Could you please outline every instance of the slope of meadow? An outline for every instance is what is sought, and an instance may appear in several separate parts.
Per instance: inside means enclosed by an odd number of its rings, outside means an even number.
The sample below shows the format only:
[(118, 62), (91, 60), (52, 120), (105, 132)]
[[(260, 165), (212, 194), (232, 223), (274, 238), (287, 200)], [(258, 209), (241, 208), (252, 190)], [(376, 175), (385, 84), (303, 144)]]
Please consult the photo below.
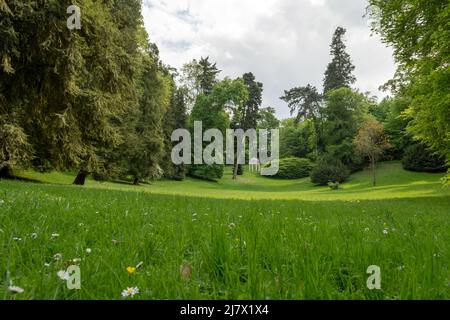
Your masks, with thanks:
[[(261, 178), (249, 173), (235, 182), (228, 176), (217, 184), (193, 180), (182, 182), (162, 182), (136, 187), (123, 184), (89, 182), (85, 188), (68, 185), (74, 177), (69, 174), (54, 173), (45, 175), (29, 172), (21, 173), (25, 178), (41, 180), (48, 183), (29, 183), (17, 181), (0, 181), (0, 297), (4, 299), (120, 299), (121, 290), (136, 285), (141, 292), (134, 299), (433, 299), (450, 299), (450, 192), (439, 183), (440, 175), (419, 174), (402, 171), (398, 163), (385, 163), (379, 171), (379, 187), (371, 188), (368, 172), (357, 173), (339, 192), (312, 186), (307, 180), (281, 181)], [(71, 264), (80, 264), (82, 289), (70, 291), (56, 274)], [(371, 264), (380, 266), (382, 273), (382, 289), (371, 291), (366, 288), (367, 269)], [(11, 295), (6, 288), (11, 283), (24, 289), (23, 294)], [(132, 274), (126, 269), (141, 262), (142, 266)]]

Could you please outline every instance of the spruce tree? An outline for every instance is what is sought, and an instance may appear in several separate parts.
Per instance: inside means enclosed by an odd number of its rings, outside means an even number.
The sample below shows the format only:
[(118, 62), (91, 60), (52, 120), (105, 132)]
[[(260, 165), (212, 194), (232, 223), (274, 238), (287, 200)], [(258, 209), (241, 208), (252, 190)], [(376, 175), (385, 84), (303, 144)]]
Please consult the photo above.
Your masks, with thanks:
[(333, 58), (329, 64), (325, 73), (324, 86), (324, 92), (325, 94), (332, 90), (344, 87), (349, 87), (357, 81), (353, 74), (355, 68), (352, 63), (350, 55), (346, 51), (346, 46), (344, 41), (344, 37), (346, 33), (346, 29), (338, 26), (333, 36), (331, 47), (331, 55)]
[(186, 106), (186, 94), (185, 90), (175, 88), (173, 91), (171, 101), (168, 109), (164, 118), (164, 121), (165, 149), (162, 165), (162, 170), (163, 168), (165, 178), (179, 181), (184, 180), (186, 173), (186, 165), (174, 165), (171, 158), (172, 148), (176, 145), (171, 140), (171, 136), (174, 130), (181, 129), (185, 129), (187, 126), (187, 122), (188, 116)]

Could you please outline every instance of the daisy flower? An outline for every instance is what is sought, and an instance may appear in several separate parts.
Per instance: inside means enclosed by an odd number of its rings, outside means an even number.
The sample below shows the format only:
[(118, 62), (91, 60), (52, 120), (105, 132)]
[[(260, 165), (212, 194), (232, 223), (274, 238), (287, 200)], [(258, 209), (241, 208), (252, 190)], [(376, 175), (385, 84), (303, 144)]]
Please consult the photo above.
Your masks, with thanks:
[(19, 294), (24, 292), (24, 289), (17, 286), (10, 285), (8, 288), (9, 292), (13, 293), (14, 294)]
[(63, 270), (61, 270), (57, 272), (57, 275), (60, 279), (65, 281), (69, 280), (69, 275), (70, 277), (69, 273)]
[(122, 298), (134, 297), (135, 295), (139, 294), (139, 290), (138, 287), (130, 287), (124, 290), (123, 290), (121, 294)]
[(92, 250), (91, 248), (87, 248), (86, 251), (87, 254), (91, 254)]

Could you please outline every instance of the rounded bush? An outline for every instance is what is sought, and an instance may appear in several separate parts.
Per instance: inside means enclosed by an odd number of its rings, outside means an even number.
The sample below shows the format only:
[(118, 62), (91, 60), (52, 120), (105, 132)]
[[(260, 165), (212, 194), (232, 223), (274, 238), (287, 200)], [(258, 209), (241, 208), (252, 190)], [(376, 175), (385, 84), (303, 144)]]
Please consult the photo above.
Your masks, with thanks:
[(338, 161), (332, 162), (322, 162), (313, 169), (311, 173), (311, 181), (316, 184), (325, 186), (331, 183), (343, 183), (348, 179), (350, 175), (350, 171), (342, 162)]
[(309, 159), (301, 158), (297, 158), (291, 157), (293, 158), (286, 158), (278, 160), (279, 164), (279, 170), (277, 174), (271, 177), (281, 179), (299, 179), (309, 177), (314, 165)]
[(445, 165), (445, 161), (441, 158), (437, 156), (432, 154), (423, 144), (416, 144), (409, 147), (405, 150), (404, 155), (402, 162), (404, 169), (407, 170), (417, 172), (426, 172), (433, 173), (446, 172), (447, 170)]

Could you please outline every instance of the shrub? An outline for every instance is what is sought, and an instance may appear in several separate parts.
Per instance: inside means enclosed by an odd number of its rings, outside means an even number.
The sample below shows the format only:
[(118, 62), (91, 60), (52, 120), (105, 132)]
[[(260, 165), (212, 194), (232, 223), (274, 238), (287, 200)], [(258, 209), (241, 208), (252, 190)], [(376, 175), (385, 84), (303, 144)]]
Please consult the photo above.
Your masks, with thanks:
[(350, 171), (341, 161), (337, 160), (332, 162), (324, 161), (320, 162), (311, 172), (311, 181), (316, 184), (325, 186), (330, 183), (343, 183), (350, 177)]
[(210, 181), (216, 181), (220, 180), (223, 176), (224, 170), (224, 166), (215, 164), (213, 165), (209, 165), (203, 164), (205, 165), (192, 165), (189, 169), (189, 173), (188, 171), (189, 176), (199, 179)]
[(446, 172), (447, 170), (444, 159), (432, 154), (423, 144), (416, 144), (407, 148), (405, 151), (402, 163), (405, 170), (417, 172), (429, 172), (431, 173)]
[[(299, 179), (309, 177), (311, 172), (313, 168), (313, 163), (309, 159), (301, 158), (287, 158), (279, 160), (279, 170), (277, 174), (271, 177), (281, 179)], [(268, 166), (270, 165), (265, 165)]]
[(339, 182), (329, 182), (328, 185), (329, 186), (331, 190), (339, 190), (340, 186)]

